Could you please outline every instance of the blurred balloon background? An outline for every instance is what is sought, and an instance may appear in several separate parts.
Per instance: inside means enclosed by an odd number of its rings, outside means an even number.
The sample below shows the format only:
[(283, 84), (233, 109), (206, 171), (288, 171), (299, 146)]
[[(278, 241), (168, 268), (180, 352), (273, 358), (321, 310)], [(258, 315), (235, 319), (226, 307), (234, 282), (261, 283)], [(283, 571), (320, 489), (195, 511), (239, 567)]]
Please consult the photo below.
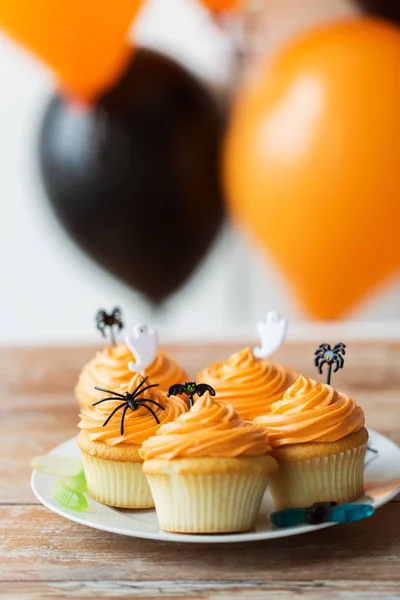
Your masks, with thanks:
[(119, 0), (111, 9), (110, 3), (103, 0), (74, 0), (55, 2), (51, 0), (26, 0), (22, 3), (0, 0), (0, 25), (15, 39), (54, 70), (62, 87), (70, 94), (86, 99), (91, 99), (102, 90), (113, 83), (130, 56), (131, 50), (128, 40), (128, 30), (142, 4), (142, 0)]
[[(349, 323), (388, 319), (400, 323), (397, 236), (399, 184), (397, 174), (399, 159), (400, 33), (394, 4), (347, 0), (267, 0), (263, 2), (223, 0), (146, 0), (113, 5), (103, 2), (53, 4), (45, 0), (22, 7), (0, 0), (0, 25), (7, 37), (1, 38), (0, 75), (3, 93), (0, 103), (2, 191), (6, 212), (1, 239), (5, 251), (1, 259), (10, 293), (0, 309), (9, 316), (3, 328), (5, 339), (36, 339), (38, 333), (28, 314), (33, 304), (43, 323), (42, 339), (87, 339), (94, 303), (127, 303), (134, 318), (147, 319), (174, 335), (232, 336), (235, 332), (248, 331), (268, 308), (278, 308), (299, 325), (313, 319), (348, 319)], [(233, 215), (233, 226), (224, 221), (225, 211)], [(45, 208), (51, 206), (61, 228)], [(376, 19), (374, 15), (389, 17), (388, 24)], [(76, 245), (66, 244), (66, 232)]]
[(223, 204), (219, 173), (220, 147), (223, 133), (222, 118), (215, 100), (202, 84), (174, 61), (153, 51), (137, 48), (133, 61), (123, 78), (113, 90), (99, 98), (96, 107), (91, 110), (82, 109), (60, 98), (52, 100), (44, 119), (40, 143), (41, 168), (49, 200), (62, 223), (81, 247), (99, 263), (125, 282), (142, 293), (152, 302), (160, 302), (179, 289), (204, 255), (220, 226), (223, 216)]
[(400, 3), (396, 0), (358, 0), (362, 8), (364, 8), (367, 13), (375, 15), (382, 17), (386, 19), (392, 20), (399, 24), (400, 20)]
[(238, 0), (202, 0), (203, 4), (212, 11), (217, 12), (221, 12), (229, 10), (236, 8), (239, 4)]
[(301, 303), (311, 316), (329, 319), (341, 317), (377, 285), (395, 273), (400, 265), (400, 249), (398, 242), (400, 211), (400, 181), (398, 169), (400, 162), (400, 29), (392, 25), (370, 20), (361, 19), (326, 25), (305, 34), (277, 54), (274, 60), (260, 68), (246, 89), (240, 90), (227, 141), (226, 176), (228, 195), (239, 224), (245, 222), (284, 273)]

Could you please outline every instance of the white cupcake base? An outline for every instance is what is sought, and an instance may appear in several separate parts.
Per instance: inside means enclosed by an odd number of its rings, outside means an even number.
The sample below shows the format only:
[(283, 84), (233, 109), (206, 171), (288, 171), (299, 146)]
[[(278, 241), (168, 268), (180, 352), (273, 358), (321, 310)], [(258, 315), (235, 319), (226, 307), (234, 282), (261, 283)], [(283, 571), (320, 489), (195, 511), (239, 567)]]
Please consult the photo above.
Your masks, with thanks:
[(279, 471), (271, 476), (270, 491), (275, 505), (277, 509), (296, 507), (307, 507), (316, 502), (334, 501), (339, 504), (356, 500), (364, 494), (364, 461), (366, 446), (364, 445), (337, 454), (333, 454), (304, 461), (284, 462), (279, 461)]
[(105, 505), (121, 508), (135, 508), (137, 509), (154, 507), (154, 503), (149, 485), (143, 470), (142, 463), (136, 462), (123, 462), (107, 460), (94, 457), (81, 450), (81, 456), (88, 486), (89, 494), (97, 501)]
[(261, 501), (269, 480), (270, 475), (238, 474), (218, 474), (198, 475), (156, 474), (158, 475), (147, 475), (156, 507), (160, 528), (166, 531), (185, 533), (214, 533), (246, 531), (253, 528), (260, 508)]

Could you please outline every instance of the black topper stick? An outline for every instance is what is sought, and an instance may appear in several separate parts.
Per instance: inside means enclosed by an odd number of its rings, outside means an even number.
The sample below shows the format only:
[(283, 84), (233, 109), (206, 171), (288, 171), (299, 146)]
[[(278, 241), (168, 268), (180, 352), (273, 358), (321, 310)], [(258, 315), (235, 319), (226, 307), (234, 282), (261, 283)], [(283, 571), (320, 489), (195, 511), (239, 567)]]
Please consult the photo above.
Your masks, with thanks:
[(114, 327), (116, 327), (119, 331), (123, 328), (122, 315), (120, 308), (117, 307), (109, 314), (103, 309), (98, 310), (96, 317), (96, 325), (98, 330), (102, 333), (103, 337), (106, 337), (106, 329), (109, 329), (111, 345), (115, 346), (115, 338)]
[(342, 343), (336, 344), (332, 349), (329, 344), (325, 343), (320, 345), (318, 349), (314, 352), (315, 356), (314, 363), (321, 375), (323, 371), (322, 368), (326, 363), (328, 365), (327, 378), (327, 384), (330, 385), (331, 381), (332, 367), (334, 373), (344, 366), (344, 358), (346, 345)]

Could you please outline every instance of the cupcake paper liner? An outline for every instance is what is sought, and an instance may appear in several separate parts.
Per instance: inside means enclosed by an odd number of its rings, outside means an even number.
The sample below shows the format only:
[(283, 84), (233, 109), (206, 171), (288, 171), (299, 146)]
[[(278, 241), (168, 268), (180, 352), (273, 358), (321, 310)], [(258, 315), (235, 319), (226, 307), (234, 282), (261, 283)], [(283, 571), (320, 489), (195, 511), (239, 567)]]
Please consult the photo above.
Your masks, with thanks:
[(150, 488), (143, 470), (142, 463), (112, 461), (94, 457), (87, 453), (81, 450), (82, 461), (87, 481), (89, 495), (97, 501), (110, 506), (122, 508), (149, 508), (154, 507), (154, 504)]
[(253, 528), (258, 514), (262, 498), (271, 475), (237, 474), (217, 474), (201, 475), (193, 474), (189, 475), (165, 474), (147, 475), (156, 507), (160, 528), (167, 531), (185, 533), (216, 533), (245, 531)]
[(279, 462), (279, 471), (271, 476), (270, 491), (277, 509), (296, 507), (306, 507), (311, 505), (315, 502), (330, 501), (335, 501), (339, 504), (356, 500), (364, 494), (364, 460), (366, 449), (365, 445), (336, 454), (332, 454), (304, 461), (284, 462)]

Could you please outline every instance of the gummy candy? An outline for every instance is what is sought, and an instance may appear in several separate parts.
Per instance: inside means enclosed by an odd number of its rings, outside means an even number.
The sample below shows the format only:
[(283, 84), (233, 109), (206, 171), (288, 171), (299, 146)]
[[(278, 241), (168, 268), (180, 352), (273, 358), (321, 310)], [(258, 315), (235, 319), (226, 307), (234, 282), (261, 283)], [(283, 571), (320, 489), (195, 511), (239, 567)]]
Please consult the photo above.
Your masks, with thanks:
[(71, 488), (62, 481), (57, 481), (51, 486), (50, 491), (51, 495), (56, 502), (68, 508), (81, 512), (86, 511), (88, 507), (88, 503), (86, 497), (82, 493)]
[(331, 510), (329, 520), (339, 523), (348, 523), (366, 518), (370, 516), (375, 512), (373, 506), (365, 504), (343, 504), (335, 507)]
[(60, 480), (66, 485), (72, 489), (79, 492), (86, 492), (88, 488), (86, 479), (84, 471), (77, 475)]
[(41, 472), (49, 474), (54, 474), (66, 477), (73, 477), (81, 475), (83, 471), (83, 467), (80, 460), (63, 457), (59, 457), (54, 455), (40, 455), (35, 457), (31, 461), (31, 467)]
[(368, 517), (372, 515), (374, 511), (373, 506), (366, 504), (353, 504), (349, 503), (338, 505), (334, 502), (320, 502), (306, 508), (289, 508), (274, 512), (270, 516), (271, 523), (278, 527), (291, 527), (303, 523), (314, 524), (316, 525), (325, 522), (348, 523), (360, 520)]

